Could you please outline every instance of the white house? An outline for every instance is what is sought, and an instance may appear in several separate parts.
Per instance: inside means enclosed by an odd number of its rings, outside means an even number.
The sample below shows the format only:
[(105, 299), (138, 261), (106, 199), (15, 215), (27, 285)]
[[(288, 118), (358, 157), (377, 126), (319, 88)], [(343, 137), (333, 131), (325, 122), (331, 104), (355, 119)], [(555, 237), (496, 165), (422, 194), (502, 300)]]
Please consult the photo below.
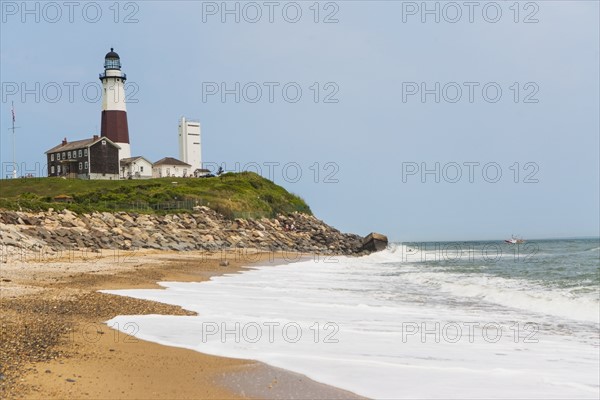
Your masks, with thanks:
[(120, 160), (120, 171), (122, 179), (145, 179), (152, 178), (153, 174), (153, 165), (150, 161), (145, 158), (141, 156), (126, 158)]
[(166, 157), (154, 163), (152, 169), (152, 178), (173, 177), (186, 177), (193, 176), (193, 171), (191, 165), (184, 162), (171, 157)]
[(210, 176), (211, 172), (209, 169), (195, 169), (193, 172), (194, 177), (205, 177)]

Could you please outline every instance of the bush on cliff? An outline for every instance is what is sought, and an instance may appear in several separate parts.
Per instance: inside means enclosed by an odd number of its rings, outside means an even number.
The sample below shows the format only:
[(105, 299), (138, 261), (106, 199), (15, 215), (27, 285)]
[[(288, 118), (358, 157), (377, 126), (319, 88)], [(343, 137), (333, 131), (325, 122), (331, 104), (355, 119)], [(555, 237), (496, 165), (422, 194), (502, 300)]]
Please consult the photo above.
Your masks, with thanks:
[[(130, 211), (152, 213), (167, 213), (191, 210), (195, 206), (207, 206), (230, 218), (252, 218), (269, 217), (296, 211), (311, 215), (311, 210), (304, 200), (272, 182), (252, 172), (229, 173), (213, 178), (165, 178), (145, 180), (130, 180), (110, 181), (51, 178), (36, 178), (5, 180), (0, 181), (0, 208), (37, 211), (50, 208), (61, 209), (67, 208), (76, 212), (107, 211)], [(54, 202), (54, 197), (63, 194), (73, 197), (73, 203)]]

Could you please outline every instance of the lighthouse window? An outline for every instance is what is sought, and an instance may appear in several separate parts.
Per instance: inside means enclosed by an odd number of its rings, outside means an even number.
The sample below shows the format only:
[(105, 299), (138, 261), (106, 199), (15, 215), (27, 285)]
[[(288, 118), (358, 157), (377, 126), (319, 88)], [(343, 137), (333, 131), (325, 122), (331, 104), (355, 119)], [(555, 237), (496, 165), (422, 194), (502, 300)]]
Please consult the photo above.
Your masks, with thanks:
[(116, 59), (105, 59), (105, 69), (120, 69), (120, 60)]

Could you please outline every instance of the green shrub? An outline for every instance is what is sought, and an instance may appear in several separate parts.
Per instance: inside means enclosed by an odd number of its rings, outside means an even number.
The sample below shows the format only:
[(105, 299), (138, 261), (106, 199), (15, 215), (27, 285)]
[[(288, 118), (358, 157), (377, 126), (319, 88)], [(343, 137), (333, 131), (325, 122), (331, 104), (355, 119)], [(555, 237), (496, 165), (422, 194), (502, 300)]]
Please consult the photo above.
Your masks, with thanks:
[[(253, 218), (272, 217), (280, 213), (288, 213), (297, 211), (311, 215), (311, 210), (302, 198), (287, 191), (282, 187), (252, 172), (227, 173), (215, 178), (166, 178), (143, 180), (102, 181), (50, 178), (7, 180), (0, 181), (0, 208), (17, 210), (21, 209), (34, 211), (43, 210), (49, 207), (59, 210), (67, 208), (77, 212), (108, 211), (129, 211), (155, 213), (171, 213), (180, 212), (182, 204), (188, 212), (195, 204), (207, 206), (229, 218), (237, 218), (244, 215)], [(73, 197), (74, 203), (70, 204), (53, 202), (53, 198), (61, 193)]]

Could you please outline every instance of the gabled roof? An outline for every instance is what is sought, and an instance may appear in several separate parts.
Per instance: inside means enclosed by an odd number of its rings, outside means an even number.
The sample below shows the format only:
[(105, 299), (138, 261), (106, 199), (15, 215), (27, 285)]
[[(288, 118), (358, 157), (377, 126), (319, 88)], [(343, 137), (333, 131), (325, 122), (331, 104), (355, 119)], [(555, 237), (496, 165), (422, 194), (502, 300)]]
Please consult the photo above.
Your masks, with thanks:
[(45, 154), (60, 151), (67, 151), (88, 148), (101, 140), (105, 140), (114, 146), (120, 149), (120, 146), (119, 146), (106, 137), (97, 137), (96, 139), (92, 138), (80, 140), (69, 142), (63, 145), (62, 143), (46, 151)]
[(184, 166), (191, 167), (191, 165), (177, 159), (170, 157), (166, 157), (154, 163), (153, 166), (167, 165)]
[(78, 141), (68, 142), (69, 143), (63, 145), (62, 143), (46, 151), (46, 153), (54, 152), (59, 150), (61, 151), (65, 151), (69, 150), (82, 148), (86, 147), (95, 140), (91, 137), (90, 139), (76, 140)]
[(134, 156), (136, 157), (124, 158), (120, 160), (121, 165), (127, 165), (135, 161), (142, 159), (149, 163), (149, 164), (153, 164), (149, 160), (142, 156)]

